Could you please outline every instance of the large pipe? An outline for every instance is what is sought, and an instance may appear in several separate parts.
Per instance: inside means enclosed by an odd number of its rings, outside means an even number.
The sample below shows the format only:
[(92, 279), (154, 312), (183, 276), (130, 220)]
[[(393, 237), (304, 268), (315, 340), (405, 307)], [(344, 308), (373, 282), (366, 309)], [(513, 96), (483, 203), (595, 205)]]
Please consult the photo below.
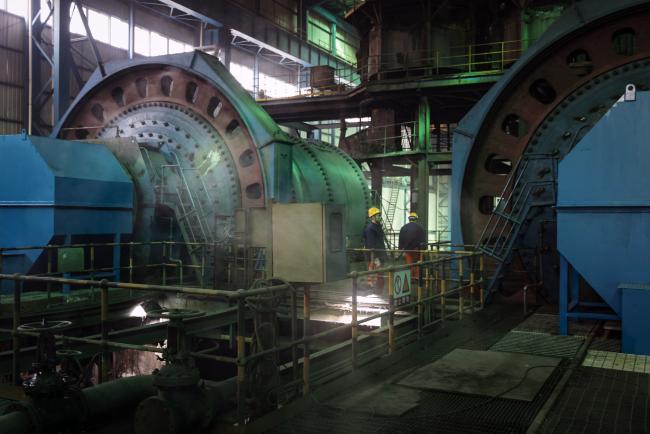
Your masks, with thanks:
[(161, 389), (157, 395), (148, 397), (140, 403), (136, 412), (134, 429), (136, 434), (180, 434), (188, 432), (202, 432), (214, 423), (215, 417), (226, 409), (237, 391), (236, 376), (220, 382), (215, 382), (203, 380), (203, 386)]
[(15, 411), (10, 413), (0, 416), (0, 434), (28, 434), (31, 432), (32, 426), (30, 419), (27, 413), (18, 411)]
[[(81, 391), (81, 395), (83, 402), (81, 406), (84, 411), (80, 411), (80, 403), (78, 399), (61, 400), (59, 407), (55, 407), (57, 415), (42, 413), (49, 410), (33, 406), (29, 403), (17, 405), (24, 406), (24, 411), (19, 410), (0, 416), (0, 434), (31, 434), (37, 426), (39, 432), (50, 432), (55, 431), (66, 425), (74, 425), (81, 421), (104, 416), (122, 408), (134, 407), (142, 400), (157, 393), (157, 391), (153, 386), (153, 375), (144, 375), (124, 378), (104, 383)], [(36, 415), (39, 421), (32, 421), (32, 415)]]
[(87, 410), (87, 417), (98, 417), (109, 413), (118, 408), (127, 407), (134, 407), (142, 400), (149, 396), (155, 395), (157, 391), (153, 384), (153, 375), (144, 375), (140, 376), (128, 377), (110, 381), (82, 391), (86, 402)]

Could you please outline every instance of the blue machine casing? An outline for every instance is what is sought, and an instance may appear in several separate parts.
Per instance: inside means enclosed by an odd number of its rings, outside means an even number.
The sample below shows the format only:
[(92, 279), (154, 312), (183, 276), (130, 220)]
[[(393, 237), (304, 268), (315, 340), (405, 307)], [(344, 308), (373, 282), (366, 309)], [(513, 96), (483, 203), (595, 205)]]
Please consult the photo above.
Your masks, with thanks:
[[(23, 135), (0, 136), (0, 183), (3, 187), (0, 191), (0, 247), (46, 246), (56, 236), (62, 236), (65, 243), (71, 242), (71, 237), (77, 235), (113, 235), (117, 240), (121, 234), (131, 233), (133, 225), (133, 186), (129, 177), (112, 153), (102, 145)], [(42, 251), (35, 250), (5, 252), (2, 263), (2, 273), (28, 272)]]
[[(650, 135), (650, 92), (636, 92), (636, 101), (619, 101), (559, 164), (558, 207), (557, 221), (558, 249), (566, 262), (587, 281), (622, 321), (623, 352), (650, 354), (650, 336), (647, 331), (650, 326), (650, 291), (635, 289), (639, 284), (650, 284), (650, 262), (648, 253), (650, 246), (650, 186), (647, 181), (650, 171), (650, 147), (647, 142)], [(574, 315), (570, 312), (577, 302), (560, 310), (563, 317), (598, 317), (578, 313)], [(567, 272), (564, 270), (561, 285), (564, 289), (561, 302), (566, 302)], [(579, 288), (573, 288), (573, 295), (577, 294)], [(638, 309), (644, 305), (648, 309)]]

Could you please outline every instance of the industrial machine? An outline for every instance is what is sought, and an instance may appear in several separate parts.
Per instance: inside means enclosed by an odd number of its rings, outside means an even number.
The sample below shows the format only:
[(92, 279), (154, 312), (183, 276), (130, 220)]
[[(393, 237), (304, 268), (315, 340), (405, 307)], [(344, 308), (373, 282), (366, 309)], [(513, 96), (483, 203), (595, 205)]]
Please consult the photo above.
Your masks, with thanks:
[[(650, 236), (650, 192), (647, 187), (647, 175), (650, 170), (647, 140), (650, 130), (647, 119), (650, 114), (650, 92), (635, 92), (635, 86), (631, 84), (625, 88), (624, 95), (559, 164), (557, 216), (558, 249), (561, 256), (560, 283), (560, 331), (566, 335), (569, 331), (569, 321), (583, 318), (621, 320), (622, 340), (622, 352), (650, 355), (650, 340), (647, 334), (649, 323), (647, 313), (650, 306), (650, 271), (647, 253)], [(590, 297), (585, 287), (593, 288), (599, 297)]]
[[(0, 192), (0, 247), (44, 246), (50, 243), (69, 244), (80, 242), (120, 242), (122, 235), (131, 234), (133, 227), (132, 213), (134, 189), (130, 178), (109, 150), (101, 145), (22, 135), (0, 137), (0, 183), (3, 187)], [(7, 273), (24, 273), (34, 268), (42, 250), (31, 249), (27, 250), (9, 250), (2, 253), (2, 272)], [(75, 249), (60, 250), (59, 271), (64, 271), (68, 268), (84, 269), (83, 263), (75, 260)], [(119, 264), (120, 249), (115, 247), (111, 251), (115, 263)], [(113, 280), (120, 280), (120, 269), (109, 274)], [(5, 291), (11, 288), (10, 282), (2, 282), (0, 288)], [(96, 277), (110, 277), (106, 275)]]
[[(313, 258), (327, 270), (308, 278), (320, 281), (342, 278), (346, 272), (345, 247), (359, 245), (370, 197), (366, 181), (358, 165), (340, 149), (315, 140), (304, 140), (285, 133), (213, 56), (198, 52), (110, 63), (94, 73), (51, 135), (64, 140), (20, 136), (4, 138), (1, 144), (12, 152), (3, 152), (3, 186), (20, 177), (17, 172), (24, 170), (38, 174), (27, 183), (5, 191), (3, 201), (13, 201), (18, 208), (4, 208), (0, 215), (2, 247), (16, 247), (26, 244), (68, 243), (77, 234), (112, 234), (117, 241), (122, 233), (135, 241), (166, 240), (182, 241), (189, 246), (183, 254), (187, 261), (196, 264), (205, 261), (203, 246), (211, 246), (210, 262), (217, 262), (228, 253), (245, 259), (240, 275), (230, 274), (238, 286), (252, 282), (256, 270), (273, 274), (273, 239), (283, 239), (272, 213), (272, 204), (286, 204), (289, 216), (301, 213), (291, 211), (291, 204), (317, 204), (324, 207), (318, 218), (328, 222), (317, 230), (324, 243)], [(313, 216), (282, 227), (297, 239), (314, 231)], [(296, 244), (289, 260), (296, 261), (314, 254), (312, 244)], [(31, 252), (27, 262), (13, 267), (11, 272), (28, 272), (41, 252)], [(280, 275), (287, 280), (303, 281), (305, 276)], [(35, 201), (48, 205), (32, 213)], [(204, 276), (196, 272), (197, 284), (203, 284)], [(142, 248), (138, 254), (144, 257), (152, 252)], [(333, 234), (322, 233), (324, 227), (337, 231)], [(29, 236), (16, 237), (16, 228)], [(284, 265), (285, 274), (293, 267)]]
[(620, 97), (629, 82), (641, 90), (650, 88), (650, 40), (641, 36), (650, 23), (650, 3), (635, 0), (616, 2), (588, 1), (573, 3), (565, 12), (462, 120), (454, 136), (452, 179), (452, 238), (454, 243), (474, 245), (492, 258), (493, 275), (487, 297), (498, 290), (509, 296), (529, 282), (541, 287), (537, 295), (554, 302), (558, 297), (559, 261), (556, 248), (556, 219), (554, 207), (557, 202), (558, 163), (570, 152)]

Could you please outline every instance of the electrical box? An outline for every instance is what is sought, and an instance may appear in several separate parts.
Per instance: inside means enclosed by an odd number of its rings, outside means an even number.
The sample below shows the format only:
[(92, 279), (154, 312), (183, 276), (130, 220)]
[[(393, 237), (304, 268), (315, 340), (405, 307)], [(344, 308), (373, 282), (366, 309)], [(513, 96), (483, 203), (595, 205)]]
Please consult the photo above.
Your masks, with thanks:
[(336, 205), (317, 203), (293, 203), (289, 204), (272, 204), (273, 271), (273, 276), (280, 277), (292, 282), (305, 283), (321, 283), (345, 278), (347, 267), (345, 234), (344, 207), (340, 205)]

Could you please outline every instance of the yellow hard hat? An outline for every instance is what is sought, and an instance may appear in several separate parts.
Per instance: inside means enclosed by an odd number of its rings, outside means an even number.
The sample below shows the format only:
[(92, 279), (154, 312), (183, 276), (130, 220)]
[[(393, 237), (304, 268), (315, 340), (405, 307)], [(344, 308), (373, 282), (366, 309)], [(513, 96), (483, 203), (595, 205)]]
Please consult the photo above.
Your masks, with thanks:
[(368, 211), (368, 217), (370, 218), (381, 213), (381, 211), (376, 207), (370, 207)]
[(411, 219), (418, 219), (418, 216), (416, 212), (411, 212), (408, 214), (408, 218)]

